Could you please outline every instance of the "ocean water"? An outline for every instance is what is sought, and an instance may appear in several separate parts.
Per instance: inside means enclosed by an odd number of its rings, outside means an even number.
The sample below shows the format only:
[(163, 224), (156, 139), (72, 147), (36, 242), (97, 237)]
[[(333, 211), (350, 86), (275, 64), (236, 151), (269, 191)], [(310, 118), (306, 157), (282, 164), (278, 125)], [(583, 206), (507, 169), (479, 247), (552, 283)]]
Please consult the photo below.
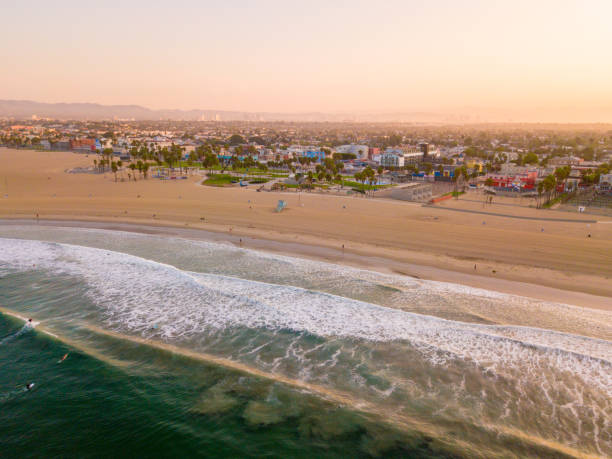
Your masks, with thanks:
[[(612, 456), (612, 314), (444, 283), (432, 282), (237, 248), (226, 244), (105, 230), (0, 225), (0, 457), (107, 457), (111, 455), (237, 457), (608, 457)], [(34, 319), (35, 327), (23, 326), (27, 317)]]

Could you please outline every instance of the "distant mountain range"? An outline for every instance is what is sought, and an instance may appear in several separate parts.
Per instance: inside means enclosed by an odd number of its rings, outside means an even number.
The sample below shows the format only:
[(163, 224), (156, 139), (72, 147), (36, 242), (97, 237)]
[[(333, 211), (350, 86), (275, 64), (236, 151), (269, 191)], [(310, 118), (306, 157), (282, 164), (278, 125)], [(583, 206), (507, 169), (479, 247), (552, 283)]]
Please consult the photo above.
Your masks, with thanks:
[[(154, 110), (136, 105), (104, 105), (92, 103), (45, 103), (23, 100), (0, 100), (0, 117), (20, 119), (29, 119), (33, 117), (67, 120), (152, 120), (219, 121), (363, 121), (367, 117), (343, 114), (331, 114), (314, 112), (308, 113), (289, 113), (249, 112), (214, 110), (182, 110), (170, 109)], [(397, 115), (377, 116), (373, 118), (368, 116), (366, 120), (397, 121)], [(436, 121), (425, 114), (414, 114), (410, 120), (425, 119), (429, 121)], [(402, 121), (408, 121), (406, 117), (402, 117)]]
[(521, 111), (515, 110), (471, 108), (465, 108), (451, 112), (375, 112), (341, 113), (308, 112), (300, 113), (247, 112), (215, 110), (178, 110), (170, 109), (154, 110), (136, 105), (106, 105), (91, 103), (45, 103), (23, 100), (0, 100), (0, 118), (29, 119), (34, 117), (64, 120), (132, 120), (239, 121), (283, 121), (340, 122), (344, 121), (363, 122), (449, 123), (509, 122), (576, 123), (612, 123), (612, 107), (602, 107), (591, 109), (577, 109), (572, 107), (552, 108), (547, 107)]

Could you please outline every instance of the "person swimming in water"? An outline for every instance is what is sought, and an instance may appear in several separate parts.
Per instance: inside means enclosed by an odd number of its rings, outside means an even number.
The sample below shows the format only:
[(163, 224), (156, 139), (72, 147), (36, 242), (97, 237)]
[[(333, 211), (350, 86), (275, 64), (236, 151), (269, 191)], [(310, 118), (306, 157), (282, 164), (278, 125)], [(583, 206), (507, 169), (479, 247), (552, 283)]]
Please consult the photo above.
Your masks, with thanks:
[(35, 383), (34, 382), (30, 382), (32, 383), (29, 383), (25, 385), (25, 389), (28, 391), (32, 390), (33, 386), (34, 388)]

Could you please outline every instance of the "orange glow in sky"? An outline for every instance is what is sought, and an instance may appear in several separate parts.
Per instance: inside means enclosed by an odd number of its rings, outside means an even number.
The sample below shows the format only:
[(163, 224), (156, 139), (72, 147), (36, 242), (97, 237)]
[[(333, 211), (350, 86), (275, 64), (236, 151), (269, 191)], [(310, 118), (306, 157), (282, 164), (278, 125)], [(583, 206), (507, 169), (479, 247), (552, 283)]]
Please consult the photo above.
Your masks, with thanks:
[(511, 113), (534, 122), (534, 116), (570, 118), (577, 113), (593, 121), (612, 121), (612, 1), (517, 0), (511, 1), (359, 1), (181, 1), (110, 1), (103, 2), (59, 1), (12, 2), (2, 8), (5, 20), (0, 31), (0, 99), (24, 99), (48, 102), (96, 102), (106, 104), (137, 104), (155, 108), (207, 109), (253, 111), (321, 112), (468, 111), (474, 106), (491, 113)]

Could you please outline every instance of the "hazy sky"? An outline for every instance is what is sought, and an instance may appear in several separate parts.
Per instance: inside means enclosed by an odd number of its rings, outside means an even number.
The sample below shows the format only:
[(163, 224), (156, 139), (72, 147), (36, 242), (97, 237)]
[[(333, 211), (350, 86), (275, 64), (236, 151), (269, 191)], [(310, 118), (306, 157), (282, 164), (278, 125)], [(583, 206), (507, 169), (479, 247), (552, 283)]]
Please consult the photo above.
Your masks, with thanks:
[(4, 2), (0, 30), (0, 98), (37, 100), (47, 102), (97, 102), (107, 104), (138, 104), (156, 108), (203, 108), (252, 111), (429, 111), (479, 107), (508, 110), (609, 110), (612, 105), (612, 0), (511, 0), (437, 1), (433, 0), (323, 1), (170, 0), (164, 1), (44, 1)]

